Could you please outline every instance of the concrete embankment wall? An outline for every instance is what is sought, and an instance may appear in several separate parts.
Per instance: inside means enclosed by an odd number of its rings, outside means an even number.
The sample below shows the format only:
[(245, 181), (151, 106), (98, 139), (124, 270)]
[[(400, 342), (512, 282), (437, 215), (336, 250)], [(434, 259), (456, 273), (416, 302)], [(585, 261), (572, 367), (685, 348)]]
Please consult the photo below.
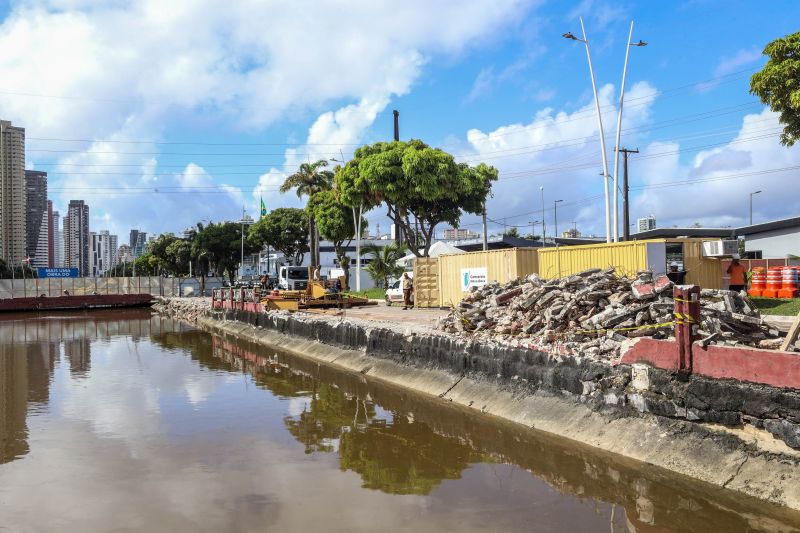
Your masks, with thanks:
[(786, 444), (797, 445), (800, 416), (800, 393), (738, 382), (694, 377), (679, 382), (669, 373), (651, 368), (632, 381), (632, 368), (626, 365), (612, 366), (588, 358), (552, 355), (528, 349), (477, 343), (451, 336), (429, 335), (311, 315), (280, 313), (253, 313), (235, 310), (192, 312), (172, 300), (164, 300), (155, 307), (164, 314), (192, 320), (206, 330), (251, 341), (385, 381), (615, 453), (795, 509), (800, 509), (800, 453)]

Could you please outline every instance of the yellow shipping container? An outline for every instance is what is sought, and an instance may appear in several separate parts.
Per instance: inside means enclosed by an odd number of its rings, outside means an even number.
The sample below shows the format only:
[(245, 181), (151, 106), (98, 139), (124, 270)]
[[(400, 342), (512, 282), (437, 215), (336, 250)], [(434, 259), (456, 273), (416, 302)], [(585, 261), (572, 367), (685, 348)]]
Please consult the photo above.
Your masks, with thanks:
[(543, 278), (549, 278), (565, 276), (593, 268), (605, 268), (614, 267), (618, 275), (633, 277), (637, 271), (649, 269), (656, 273), (664, 273), (667, 269), (668, 258), (679, 256), (684, 268), (687, 272), (685, 282), (689, 284), (696, 284), (703, 288), (721, 288), (722, 282), (720, 263), (717, 258), (703, 256), (702, 242), (715, 239), (657, 239), (588, 245), (538, 249), (539, 275)]
[(588, 245), (547, 248), (538, 248), (539, 270), (539, 276), (546, 279), (565, 276), (593, 268), (605, 268), (614, 267), (619, 275), (634, 274), (638, 270), (646, 269), (648, 265), (648, 244), (659, 243), (663, 246), (664, 240), (643, 241), (632, 241), (620, 243), (607, 243)]
[(538, 257), (535, 248), (513, 248), (499, 250), (471, 252), (464, 253), (443, 255), (438, 257), (438, 270), (440, 305), (451, 307), (457, 305), (469, 291), (471, 286), (477, 286), (494, 281), (505, 283), (515, 278), (529, 275), (538, 271)]

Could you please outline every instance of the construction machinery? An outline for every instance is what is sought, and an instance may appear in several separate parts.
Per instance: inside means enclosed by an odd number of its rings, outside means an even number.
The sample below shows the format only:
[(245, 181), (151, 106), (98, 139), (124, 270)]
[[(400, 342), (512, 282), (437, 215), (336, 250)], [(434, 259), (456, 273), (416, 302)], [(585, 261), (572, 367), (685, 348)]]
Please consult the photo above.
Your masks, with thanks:
[(348, 308), (356, 306), (376, 305), (377, 302), (372, 302), (365, 298), (353, 296), (346, 293), (347, 287), (346, 277), (342, 276), (332, 280), (323, 280), (313, 279), (313, 267), (309, 267), (309, 280), (304, 290), (275, 290), (260, 301), (267, 310), (287, 310), (292, 311), (316, 308)]

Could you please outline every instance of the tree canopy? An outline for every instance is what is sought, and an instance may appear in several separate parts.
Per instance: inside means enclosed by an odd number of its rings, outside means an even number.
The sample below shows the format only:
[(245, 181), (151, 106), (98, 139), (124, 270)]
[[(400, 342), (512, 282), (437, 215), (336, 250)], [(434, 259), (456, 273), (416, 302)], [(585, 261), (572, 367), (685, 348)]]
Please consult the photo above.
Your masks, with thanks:
[(462, 211), (474, 214), (482, 213), (484, 203), (498, 174), (496, 169), (482, 163), (475, 167), (456, 162), (451, 154), (431, 147), (419, 140), (405, 142), (380, 142), (357, 149), (353, 159), (337, 170), (335, 181), (342, 201), (349, 206), (363, 205), (367, 208), (385, 204), (389, 218), (395, 219), (396, 214), (403, 233), (408, 236), (410, 250), (417, 256), (427, 256), (432, 243), (436, 225), (443, 222), (458, 227)]
[(250, 229), (248, 237), (249, 244), (256, 249), (260, 249), (265, 245), (269, 245), (282, 253), (286, 259), (298, 264), (302, 263), (303, 255), (309, 251), (308, 242), (308, 235), (309, 227), (307, 214), (303, 209), (291, 208), (279, 208), (272, 211), (253, 225)]
[(758, 96), (764, 104), (769, 105), (771, 109), (780, 115), (780, 121), (784, 127), (780, 140), (782, 145), (791, 146), (800, 139), (800, 31), (775, 40), (769, 43), (765, 48), (762, 53), (770, 58), (763, 69), (752, 76), (750, 86), (750, 93)]
[(176, 275), (187, 274), (189, 269), (189, 262), (192, 258), (192, 244), (188, 241), (181, 239), (170, 233), (166, 233), (159, 236), (148, 244), (148, 250), (152, 257), (153, 266), (158, 273), (170, 273)]
[[(234, 222), (226, 222), (216, 224), (212, 223), (200, 230), (196, 235), (193, 250), (196, 257), (206, 256), (210, 264), (214, 265), (219, 274), (228, 271), (229, 279), (233, 282), (235, 272), (241, 262), (241, 248), (242, 228), (241, 224)], [(244, 245), (245, 256), (256, 252), (261, 248), (247, 238)]]

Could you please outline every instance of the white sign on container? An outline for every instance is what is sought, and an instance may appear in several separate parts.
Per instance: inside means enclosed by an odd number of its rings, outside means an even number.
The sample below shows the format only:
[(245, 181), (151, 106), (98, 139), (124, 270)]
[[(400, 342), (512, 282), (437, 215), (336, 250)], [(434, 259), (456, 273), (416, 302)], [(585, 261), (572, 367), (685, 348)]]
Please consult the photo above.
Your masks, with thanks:
[(481, 287), (487, 284), (488, 276), (486, 267), (479, 267), (477, 268), (469, 268), (461, 269), (461, 288), (462, 292), (469, 292), (472, 287)]

